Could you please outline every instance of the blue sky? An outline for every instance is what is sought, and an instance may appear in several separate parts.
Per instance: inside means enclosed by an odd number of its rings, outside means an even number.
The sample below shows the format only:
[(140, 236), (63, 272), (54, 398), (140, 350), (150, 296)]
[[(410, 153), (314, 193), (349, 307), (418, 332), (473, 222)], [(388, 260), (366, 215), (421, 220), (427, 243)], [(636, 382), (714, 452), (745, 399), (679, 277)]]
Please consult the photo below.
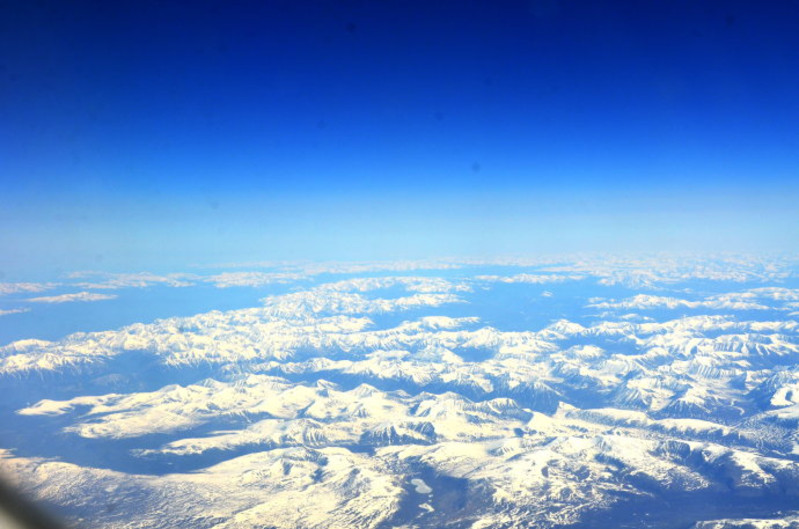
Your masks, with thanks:
[(799, 4), (794, 2), (584, 2), (559, 0), (502, 2), (262, 2), (260, 8), (227, 2), (8, 2), (0, 10), (0, 274), (12, 278), (86, 268), (125, 270), (186, 267), (191, 264), (268, 259), (376, 259), (573, 251), (698, 250), (793, 251), (799, 236), (797, 157), (799, 147)]

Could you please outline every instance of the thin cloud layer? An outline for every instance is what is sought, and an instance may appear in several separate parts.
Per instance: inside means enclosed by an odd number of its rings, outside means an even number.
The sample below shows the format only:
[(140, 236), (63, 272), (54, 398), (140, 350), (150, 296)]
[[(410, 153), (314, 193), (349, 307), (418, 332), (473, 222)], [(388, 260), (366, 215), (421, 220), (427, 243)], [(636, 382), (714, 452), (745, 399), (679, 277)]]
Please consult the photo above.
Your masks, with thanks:
[(92, 289), (102, 289), (145, 288), (153, 286), (182, 287), (192, 286), (198, 278), (196, 275), (183, 273), (163, 275), (153, 274), (147, 272), (114, 274), (88, 271), (75, 273), (68, 276), (72, 279), (93, 279), (93, 281), (80, 281), (72, 284), (77, 288)]
[(8, 309), (4, 310), (0, 309), (0, 316), (29, 312), (31, 310), (28, 308), (18, 308), (14, 309)]
[(71, 293), (52, 296), (29, 298), (26, 301), (34, 303), (59, 303), (82, 302), (91, 302), (116, 299), (118, 296), (114, 294), (106, 294), (94, 293), (83, 291), (84, 292)]
[(59, 283), (42, 283), (20, 282), (8, 283), (10, 282), (0, 282), (0, 296), (21, 293), (34, 293), (46, 291), (57, 287)]

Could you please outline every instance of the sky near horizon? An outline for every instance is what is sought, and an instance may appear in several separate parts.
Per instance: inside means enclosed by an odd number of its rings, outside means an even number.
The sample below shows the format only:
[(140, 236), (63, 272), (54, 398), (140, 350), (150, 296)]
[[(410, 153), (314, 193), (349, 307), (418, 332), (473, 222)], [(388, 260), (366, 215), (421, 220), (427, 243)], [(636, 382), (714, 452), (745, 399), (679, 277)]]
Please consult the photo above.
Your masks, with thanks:
[(247, 260), (318, 259), (381, 259), (577, 251), (696, 250), (794, 252), (799, 238), (799, 2), (589, 2), (558, 0), (483, 2), (329, 1), (299, 2), (4, 2), (0, 15), (0, 277), (13, 278), (83, 269), (132, 270)]

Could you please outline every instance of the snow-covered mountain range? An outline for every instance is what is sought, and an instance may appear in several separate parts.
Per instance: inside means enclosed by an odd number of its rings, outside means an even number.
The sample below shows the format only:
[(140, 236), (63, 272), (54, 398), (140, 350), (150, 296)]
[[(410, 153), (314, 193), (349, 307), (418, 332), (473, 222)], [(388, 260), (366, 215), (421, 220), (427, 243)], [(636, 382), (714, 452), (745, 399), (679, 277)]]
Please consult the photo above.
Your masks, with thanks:
[[(107, 276), (90, 283), (76, 275), (76, 289), (146, 289), (155, 284), (184, 289), (208, 282), (222, 288), (258, 288), (274, 280), (290, 286), (285, 293), (268, 295), (255, 307), (168, 318), (97, 332), (77, 332), (56, 340), (24, 339), (0, 346), (0, 388), (6, 396), (0, 408), (0, 472), (81, 528), (404, 528), (627, 527), (689, 528), (799, 527), (799, 276), (786, 260), (593, 260), (458, 262), (233, 272), (204, 277), (195, 274)], [(0, 295), (39, 292), (55, 287), (6, 283)]]

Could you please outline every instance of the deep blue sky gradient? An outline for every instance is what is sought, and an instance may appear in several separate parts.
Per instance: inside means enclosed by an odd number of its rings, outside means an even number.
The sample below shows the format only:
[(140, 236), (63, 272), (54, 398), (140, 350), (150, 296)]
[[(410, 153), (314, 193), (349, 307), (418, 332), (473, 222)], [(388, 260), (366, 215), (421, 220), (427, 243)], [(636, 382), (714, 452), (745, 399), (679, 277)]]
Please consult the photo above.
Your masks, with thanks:
[(255, 259), (360, 259), (590, 250), (794, 250), (799, 239), (799, 2), (611, 1), (405, 2), (382, 0), (306, 2), (4, 2), (0, 9), (0, 271), (11, 278), (78, 268), (136, 269)]

